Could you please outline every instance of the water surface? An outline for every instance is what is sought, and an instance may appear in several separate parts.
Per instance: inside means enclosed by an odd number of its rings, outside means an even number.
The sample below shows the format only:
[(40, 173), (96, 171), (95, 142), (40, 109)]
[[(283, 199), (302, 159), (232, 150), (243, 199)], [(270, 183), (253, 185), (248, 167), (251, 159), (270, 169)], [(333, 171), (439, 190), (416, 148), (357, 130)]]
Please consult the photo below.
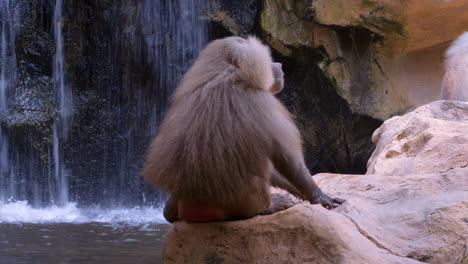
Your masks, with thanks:
[(25, 202), (16, 202), (12, 203), (0, 203), (0, 264), (7, 264), (26, 263), (24, 264), (49, 263), (57, 264), (66, 263), (106, 263), (110, 264), (131, 263), (161, 263), (161, 253), (165, 234), (170, 226), (163, 218), (159, 208), (128, 208), (112, 209), (90, 208), (78, 208), (72, 203), (61, 207), (33, 208)]

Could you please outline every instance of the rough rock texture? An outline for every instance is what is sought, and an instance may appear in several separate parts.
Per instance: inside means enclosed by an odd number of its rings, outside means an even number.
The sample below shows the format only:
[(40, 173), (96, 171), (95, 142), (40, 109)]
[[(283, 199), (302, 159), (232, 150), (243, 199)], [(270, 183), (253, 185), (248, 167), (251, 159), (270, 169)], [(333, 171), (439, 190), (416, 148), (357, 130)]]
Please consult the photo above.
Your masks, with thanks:
[(380, 125), (381, 121), (370, 117), (366, 114), (354, 113), (348, 102), (337, 92), (336, 87), (323, 69), (323, 65), (328, 63), (327, 54), (337, 57), (339, 45), (336, 32), (332, 29), (313, 23), (314, 13), (307, 1), (264, 1), (264, 5), (260, 20), (265, 40), (271, 45), (278, 61), (282, 62), (285, 73), (285, 88), (279, 96), (285, 102), (296, 117), (305, 142), (306, 158), (309, 169), (314, 172), (336, 172), (363, 173), (362, 166), (371, 154), (373, 147), (367, 136)]
[(378, 118), (385, 119), (418, 105), (430, 102), (438, 97), (443, 73), (443, 54), (449, 42), (468, 29), (468, 2), (462, 0), (452, 1), (434, 1), (424, 2), (416, 0), (404, 1), (380, 0), (339, 0), (335, 1), (317, 0), (311, 1), (265, 0), (261, 20), (261, 25), (271, 46), (283, 55), (291, 57), (303, 56), (295, 49), (307, 47), (315, 51), (319, 57), (318, 62), (323, 71), (334, 84), (337, 93), (348, 102), (353, 112)]
[(258, 0), (240, 0), (236, 1), (224, 0), (214, 2), (217, 3), (211, 7), (208, 15), (212, 22), (212, 33), (217, 38), (232, 35), (238, 35), (245, 36), (249, 34), (252, 34), (255, 28), (256, 17), (260, 6)]
[[(373, 116), (385, 118), (413, 106), (429, 102), (438, 97), (443, 73), (443, 54), (449, 42), (468, 29), (468, 2), (463, 0), (451, 1), (439, 1), (435, 0), (425, 1), (412, 0), (406, 1), (380, 0), (356, 0), (348, 1), (344, 0), (332, 1), (316, 0), (311, 4), (316, 14), (315, 19), (317, 23), (329, 26), (366, 28), (376, 36), (382, 37), (370, 47), (366, 53), (360, 55), (361, 63), (355, 58), (349, 56), (350, 52), (343, 47), (344, 42), (340, 40), (344, 61), (331, 64), (330, 73), (339, 85), (338, 90), (351, 104), (355, 111), (369, 113)], [(367, 72), (369, 81), (368, 101), (364, 106), (360, 106), (361, 100), (356, 95), (356, 85), (347, 83), (360, 72), (352, 70), (357, 66)], [(359, 35), (353, 38), (354, 45), (359, 48)], [(363, 67), (368, 64), (367, 69)]]
[[(244, 221), (217, 223), (193, 224), (178, 221), (168, 233), (163, 258), (166, 263), (334, 263), (415, 263), (468, 264), (468, 171), (466, 155), (468, 151), (468, 134), (467, 130), (468, 102), (439, 101), (419, 108), (405, 116), (391, 118), (374, 135), (380, 135), (373, 163), (385, 169), (377, 174), (355, 175), (319, 174), (314, 177), (323, 190), (333, 195), (347, 200), (343, 205), (332, 211), (303, 202), (289, 209), (270, 216), (257, 217)], [(406, 155), (404, 162), (394, 162), (389, 158), (378, 158), (394, 146), (400, 146), (413, 141), (418, 150), (411, 155)], [(417, 138), (424, 138), (426, 134), (432, 134), (431, 140), (413, 140)], [(415, 164), (425, 164), (426, 166), (415, 166)], [(446, 148), (441, 147), (444, 141)], [(440, 154), (435, 158), (434, 153)]]
[(443, 264), (458, 263), (466, 263), (468, 259), (468, 252), (466, 248), (468, 241), (468, 176), (468, 168), (459, 168), (443, 173), (417, 173), (405, 175), (340, 175), (322, 174), (317, 176), (318, 184), (326, 191), (342, 198), (347, 199), (346, 203), (333, 212), (347, 216), (354, 224), (354, 228), (380, 248), (384, 249), (394, 255), (412, 258), (423, 262)]
[[(212, 33), (215, 38), (231, 35), (239, 35), (254, 34), (262, 38), (272, 46), (274, 60), (282, 63), (285, 74), (285, 89), (278, 95), (296, 117), (305, 142), (306, 150), (306, 162), (311, 172), (364, 173), (367, 161), (374, 149), (370, 139), (373, 132), (383, 121), (353, 112), (348, 103), (337, 93), (333, 83), (319, 66), (327, 52), (332, 52), (335, 58), (338, 44), (335, 30), (313, 23), (313, 11), (307, 1), (295, 1), (290, 3), (283, 1), (263, 1), (251, 0), (235, 1), (221, 0), (209, 14), (213, 24)], [(326, 46), (326, 52), (322, 46)]]
[(365, 27), (373, 31), (386, 36), (392, 37), (394, 42), (397, 37), (391, 35), (396, 33), (405, 37), (399, 39), (400, 43), (393, 47), (409, 52), (426, 48), (442, 43), (450, 41), (457, 37), (463, 31), (467, 30), (468, 16), (466, 12), (468, 9), (468, 2), (464, 0), (454, 0), (448, 1), (430, 0), (426, 1), (412, 0), (403, 1), (385, 0), (337, 0), (333, 1), (321, 0), (313, 0), (311, 4), (317, 15), (316, 18), (317, 22), (322, 24), (344, 26), (352, 25)]
[(302, 204), (270, 216), (258, 217), (244, 221), (208, 224), (188, 224), (182, 221), (174, 224), (167, 237), (166, 246), (163, 253), (165, 263), (396, 263), (420, 263), (409, 259), (394, 256), (374, 244), (358, 231), (347, 217), (327, 210), (317, 205)]
[[(261, 23), (262, 27), (266, 33), (268, 42), (283, 55), (291, 57), (304, 57), (295, 50), (307, 48), (314, 50), (317, 55), (315, 62), (319, 65), (324, 73), (332, 82), (339, 96), (345, 99), (353, 112), (378, 118), (383, 119), (397, 112), (403, 111), (409, 105), (406, 98), (390, 85), (388, 80), (379, 66), (377, 47), (382, 41), (382, 35), (376, 33), (350, 19), (344, 20), (342, 12), (336, 11), (340, 5), (334, 1), (287, 1), (265, 0)], [(337, 12), (335, 20), (331, 19), (332, 15), (327, 13)], [(330, 19), (322, 19), (323, 16)]]
[(403, 116), (397, 116), (385, 121), (383, 125), (374, 132), (372, 139), (377, 146), (369, 161), (367, 174), (396, 175), (404, 175), (416, 173), (425, 173), (434, 172), (443, 173), (453, 169), (468, 167), (468, 103), (459, 101), (437, 101), (419, 108)]

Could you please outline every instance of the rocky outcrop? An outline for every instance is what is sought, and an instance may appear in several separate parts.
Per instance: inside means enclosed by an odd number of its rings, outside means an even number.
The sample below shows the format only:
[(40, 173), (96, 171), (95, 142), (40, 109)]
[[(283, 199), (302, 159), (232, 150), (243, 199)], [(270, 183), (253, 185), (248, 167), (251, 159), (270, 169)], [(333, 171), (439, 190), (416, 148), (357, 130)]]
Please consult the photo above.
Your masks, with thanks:
[(459, 101), (438, 101), (418, 108), (403, 116), (397, 116), (388, 120), (378, 129), (374, 133), (372, 139), (377, 146), (369, 161), (367, 174), (396, 175), (405, 175), (417, 173), (429, 173), (433, 172), (444, 173), (457, 168), (468, 168), (468, 103)]
[(277, 55), (277, 60), (283, 63), (283, 68), (285, 72), (285, 88), (280, 96), (297, 118), (300, 129), (303, 133), (306, 152), (306, 160), (311, 171), (316, 172), (330, 171), (335, 172), (363, 173), (365, 169), (363, 165), (374, 150), (368, 136), (381, 124), (380, 120), (371, 117), (366, 113), (357, 113), (337, 90), (336, 86), (323, 67), (329, 63), (327, 59), (330, 53), (334, 57), (340, 56), (339, 43), (335, 30), (321, 25), (314, 22), (314, 11), (309, 4), (310, 1), (264, 1), (263, 10), (260, 17), (260, 21), (266, 41), (271, 45)]
[(353, 112), (377, 118), (384, 119), (424, 103), (432, 101), (438, 97), (443, 73), (443, 55), (448, 43), (467, 29), (468, 16), (466, 11), (468, 7), (467, 1), (430, 1), (430, 3), (415, 0), (407, 1), (375, 0), (330, 1), (320, 0), (309, 1), (265, 0), (261, 19), (261, 24), (270, 45), (283, 55), (293, 57), (301, 56), (294, 49), (307, 47), (313, 49), (319, 57), (317, 61), (323, 71), (334, 84), (338, 94), (348, 102)]
[[(350, 25), (368, 28), (370, 30), (391, 39), (395, 43), (387, 48), (397, 49), (408, 53), (416, 50), (420, 50), (453, 40), (462, 32), (467, 29), (468, 15), (466, 12), (468, 5), (467, 1), (445, 1), (431, 0), (423, 2), (416, 0), (401, 1), (385, 0), (339, 0), (330, 2), (325, 0), (315, 0), (310, 2), (311, 7), (315, 10), (317, 22), (324, 25), (348, 26)], [(442, 27), (439, 25), (446, 25)]]
[(443, 74), (443, 55), (450, 41), (466, 30), (468, 16), (464, 12), (468, 7), (465, 1), (432, 1), (428, 4), (417, 0), (403, 1), (379, 0), (321, 1), (264, 0), (259, 1), (221, 1), (210, 15), (216, 36), (256, 34), (261, 35), (272, 48), (275, 59), (283, 64), (287, 86), (280, 96), (297, 118), (299, 127), (304, 133), (307, 165), (315, 172), (364, 173), (365, 163), (373, 150), (369, 135), (380, 125), (380, 121), (408, 111), (438, 98)]
[(468, 253), (466, 247), (468, 236), (467, 216), (468, 204), (467, 198), (468, 186), (468, 168), (457, 168), (445, 173), (417, 173), (405, 175), (381, 175), (377, 174), (361, 175), (337, 175), (325, 174), (317, 175), (318, 184), (326, 191), (347, 199), (346, 203), (334, 211), (337, 214), (344, 215), (354, 224), (353, 228), (378, 247), (394, 255), (414, 259), (426, 263), (451, 264), (465, 263), (468, 259)]
[[(184, 222), (176, 222), (167, 235), (163, 258), (166, 263), (414, 263), (466, 264), (468, 260), (467, 242), (468, 238), (468, 169), (466, 155), (468, 151), (468, 102), (439, 101), (419, 108), (409, 114), (386, 121), (374, 134), (378, 146), (369, 164), (369, 174), (362, 175), (319, 174), (314, 177), (320, 186), (328, 193), (347, 200), (344, 204), (332, 211), (303, 202), (291, 208), (273, 215), (257, 217), (248, 220), (219, 223), (191, 224)], [(385, 157), (388, 152), (395, 149), (401, 152), (401, 162), (394, 162), (398, 157)], [(397, 147), (409, 144), (411, 151), (403, 152)], [(423, 140), (427, 135), (432, 135), (429, 140)]]
[(188, 224), (182, 221), (174, 224), (166, 238), (166, 246), (163, 253), (165, 263), (395, 263), (421, 263), (410, 259), (395, 256), (385, 250), (380, 248), (357, 230), (354, 223), (345, 216), (327, 210), (317, 205), (301, 204), (282, 212), (270, 216), (258, 217), (244, 221), (208, 224)]

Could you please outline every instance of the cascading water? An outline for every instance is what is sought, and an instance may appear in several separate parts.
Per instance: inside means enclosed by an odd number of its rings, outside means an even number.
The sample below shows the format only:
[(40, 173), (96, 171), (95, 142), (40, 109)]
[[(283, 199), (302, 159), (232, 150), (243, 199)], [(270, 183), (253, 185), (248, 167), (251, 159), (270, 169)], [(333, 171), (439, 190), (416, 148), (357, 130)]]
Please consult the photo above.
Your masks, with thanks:
[(134, 261), (136, 255), (141, 262), (158, 263), (162, 248), (163, 235), (168, 228), (160, 209), (164, 196), (152, 187), (144, 183), (139, 174), (146, 150), (167, 108), (168, 98), (182, 76), (207, 40), (207, 22), (201, 19), (201, 11), (209, 6), (207, 0), (134, 0), (100, 1), (65, 0), (46, 1), (40, 0), (0, 0), (0, 9), (0, 194), (0, 263), (63, 263), (72, 260), (85, 263), (128, 263)]
[(0, 2), (1, 26), (1, 55), (0, 90), (0, 112), (1, 110), (3, 115), (7, 110), (7, 97), (8, 95), (7, 91), (14, 85), (15, 79), (16, 60), (15, 53), (15, 42), (16, 32), (14, 24), (15, 23), (14, 10), (12, 7), (12, 4), (10, 0)]
[(16, 64), (15, 41), (17, 32), (18, 18), (14, 9), (15, 1), (7, 0), (0, 2), (1, 29), (1, 33), (0, 74), (0, 202), (8, 200), (14, 200), (18, 198), (15, 173), (13, 168), (14, 164), (10, 163), (9, 150), (9, 141), (6, 128), (6, 121), (9, 107), (7, 99), (14, 90), (16, 79)]
[(208, 27), (206, 21), (200, 20), (203, 10), (209, 9), (209, 2), (205, 0), (185, 0), (181, 1), (159, 0), (145, 0), (143, 8), (142, 22), (143, 26), (143, 31), (147, 46), (149, 59), (153, 66), (154, 73), (157, 77), (158, 81), (157, 86), (157, 91), (161, 100), (156, 106), (163, 111), (169, 95), (175, 87), (182, 74), (186, 72), (191, 63), (205, 44), (208, 38)]
[[(27, 139), (5, 124), (9, 117), (8, 104), (15, 88), (16, 75), (15, 36), (23, 27), (12, 4), (14, 0), (0, 2), (1, 30), (0, 116), (2, 121), (0, 136), (0, 222), (32, 222), (41, 221), (64, 222), (109, 221), (130, 221), (140, 217), (141, 222), (161, 221), (158, 200), (160, 195), (147, 186), (138, 175), (146, 148), (157, 130), (157, 126), (166, 111), (168, 98), (182, 76), (208, 39), (208, 23), (202, 19), (202, 12), (209, 8), (207, 0), (156, 0), (124, 1), (102, 7), (107, 8), (105, 21), (93, 21), (100, 35), (95, 37), (86, 32), (86, 26), (74, 27), (73, 21), (65, 11), (82, 8), (82, 2), (56, 0), (55, 4), (42, 2), (46, 9), (51, 5), (50, 24), (42, 17), (41, 27), (51, 28), (50, 39), (55, 47), (49, 64), (53, 66), (50, 76), (54, 106), (49, 133), (48, 154), (39, 157), (40, 149), (33, 139)], [(90, 60), (86, 61), (87, 52), (71, 60), (66, 57), (76, 55), (76, 51), (96, 52)], [(134, 66), (144, 69), (135, 74)], [(29, 1), (22, 1), (14, 6), (25, 5)], [(128, 56), (128, 49), (137, 51)], [(125, 9), (129, 7), (136, 11), (132, 13)], [(78, 60), (86, 67), (73, 63)], [(92, 47), (85, 51), (86, 44)], [(85, 5), (99, 5), (99, 2)], [(104, 18), (98, 15), (93, 18)]]
[(53, 174), (56, 185), (54, 189), (51, 185), (49, 191), (56, 194), (51, 197), (56, 197), (56, 200), (52, 200), (52, 202), (63, 205), (68, 202), (68, 180), (62, 152), (63, 141), (66, 140), (68, 134), (69, 124), (73, 108), (71, 91), (65, 81), (64, 62), (64, 46), (62, 32), (62, 22), (63, 0), (56, 0), (53, 19), (55, 42), (55, 51), (53, 70), (54, 87), (56, 92), (56, 104), (57, 109), (53, 123), (52, 153), (53, 159)]

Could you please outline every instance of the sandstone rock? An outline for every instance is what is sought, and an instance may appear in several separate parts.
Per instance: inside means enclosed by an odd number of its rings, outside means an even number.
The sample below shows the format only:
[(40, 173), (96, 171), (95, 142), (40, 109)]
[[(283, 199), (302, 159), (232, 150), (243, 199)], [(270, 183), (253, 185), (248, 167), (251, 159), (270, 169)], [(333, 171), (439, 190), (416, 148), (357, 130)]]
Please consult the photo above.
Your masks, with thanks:
[[(260, 24), (266, 33), (266, 39), (273, 48), (283, 54), (297, 60), (307, 60), (307, 63), (318, 63), (326, 75), (334, 82), (337, 93), (348, 102), (353, 112), (370, 116), (376, 118), (384, 119), (396, 112), (400, 112), (406, 109), (409, 104), (404, 93), (400, 93), (392, 86), (379, 65), (378, 54), (375, 47), (380, 35), (351, 21), (346, 20), (340, 21), (320, 20), (324, 16), (331, 14), (341, 17), (333, 11), (336, 7), (332, 1), (328, 2), (315, 1), (265, 0)], [(302, 51), (306, 48), (310, 48), (319, 57), (316, 62), (304, 58)], [(401, 36), (395, 32), (395, 36)]]
[[(263, 4), (263, 10), (260, 17), (261, 26), (265, 32), (265, 39), (276, 51), (274, 55), (282, 63), (285, 74), (285, 88), (279, 95), (296, 118), (300, 130), (304, 132), (304, 140), (306, 151), (306, 162), (312, 172), (333, 172), (364, 173), (367, 161), (373, 151), (373, 147), (370, 136), (375, 129), (381, 125), (381, 120), (369, 117), (364, 110), (356, 113), (356, 109), (343, 98), (347, 98), (337, 88), (327, 75), (331, 75), (330, 64), (337, 65), (335, 73), (342, 73), (343, 80), (349, 81), (353, 75), (342, 69), (341, 64), (343, 54), (339, 47), (339, 38), (335, 29), (323, 26), (314, 22), (314, 14), (309, 1), (286, 1), (265, 0)], [(362, 105), (366, 107), (375, 103), (367, 103), (368, 97), (364, 87), (361, 92), (356, 90), (353, 98), (361, 98), (361, 103), (356, 105)], [(361, 82), (358, 88), (364, 86)], [(377, 112), (370, 109), (368, 112)]]
[(443, 173), (456, 168), (468, 168), (468, 103), (459, 101), (438, 101), (418, 108), (403, 116), (397, 116), (388, 120), (378, 129), (373, 134), (373, 141), (377, 146), (369, 161), (367, 174), (398, 175), (404, 175), (418, 173), (428, 173), (432, 172)]
[(379, 0), (338, 0), (334, 1), (318, 0), (313, 1), (265, 0), (261, 18), (261, 25), (266, 34), (266, 39), (274, 49), (287, 56), (298, 56), (294, 49), (310, 48), (323, 57), (317, 61), (326, 75), (335, 83), (338, 94), (348, 102), (353, 112), (381, 119), (385, 119), (436, 99), (439, 95), (443, 73), (443, 55), (449, 42), (468, 29), (468, 2), (463, 0), (449, 1), (430, 0), (426, 1), (413, 0), (405, 1)]
[[(331, 211), (317, 205), (310, 205), (306, 201), (270, 216), (260, 216), (243, 221), (196, 224), (176, 222), (168, 233), (163, 255), (165, 263), (351, 263), (409, 263), (468, 264), (468, 168), (467, 164), (468, 120), (468, 102), (439, 101), (422, 107), (404, 116), (390, 119), (376, 131), (374, 137), (378, 145), (369, 168), (375, 168), (365, 175), (318, 174), (314, 178), (326, 193), (348, 200), (341, 206)], [(398, 156), (385, 157), (392, 148), (402, 153)], [(409, 150), (403, 153), (399, 147), (410, 144)], [(375, 170), (379, 173), (371, 174)]]
[(328, 25), (347, 26), (352, 25), (365, 27), (372, 31), (388, 37), (392, 38), (393, 45), (392, 49), (397, 49), (406, 53), (427, 48), (453, 40), (462, 32), (467, 30), (468, 18), (468, 2), (463, 0), (448, 1), (430, 0), (426, 1), (412, 0), (405, 1), (383, 0), (338, 0), (334, 1), (320, 0), (315, 0), (312, 4), (316, 14), (316, 21), (321, 24)]
[(318, 184), (326, 191), (336, 196), (347, 199), (346, 203), (332, 212), (347, 216), (357, 230), (380, 248), (384, 249), (395, 255), (408, 257), (424, 262), (437, 264), (466, 263), (468, 256), (466, 248), (468, 241), (468, 168), (458, 168), (442, 173), (437, 173), (397, 175), (340, 175), (322, 174), (317, 176)]
[(291, 56), (293, 47), (297, 48), (305, 46), (318, 48), (322, 45), (332, 57), (338, 57), (336, 47), (338, 46), (336, 33), (332, 30), (315, 23), (313, 21), (312, 11), (305, 1), (278, 1), (268, 0), (264, 2), (264, 9), (261, 18), (261, 23), (262, 27), (269, 35), (268, 40), (274, 49), (287, 56)]
[(410, 259), (395, 256), (371, 242), (355, 228), (354, 224), (344, 216), (317, 205), (312, 205), (304, 203), (270, 216), (257, 217), (244, 221), (236, 221), (223, 223), (201, 224), (190, 224), (183, 222), (177, 222), (171, 229), (166, 239), (166, 246), (163, 253), (165, 263), (396, 263), (420, 263)]

